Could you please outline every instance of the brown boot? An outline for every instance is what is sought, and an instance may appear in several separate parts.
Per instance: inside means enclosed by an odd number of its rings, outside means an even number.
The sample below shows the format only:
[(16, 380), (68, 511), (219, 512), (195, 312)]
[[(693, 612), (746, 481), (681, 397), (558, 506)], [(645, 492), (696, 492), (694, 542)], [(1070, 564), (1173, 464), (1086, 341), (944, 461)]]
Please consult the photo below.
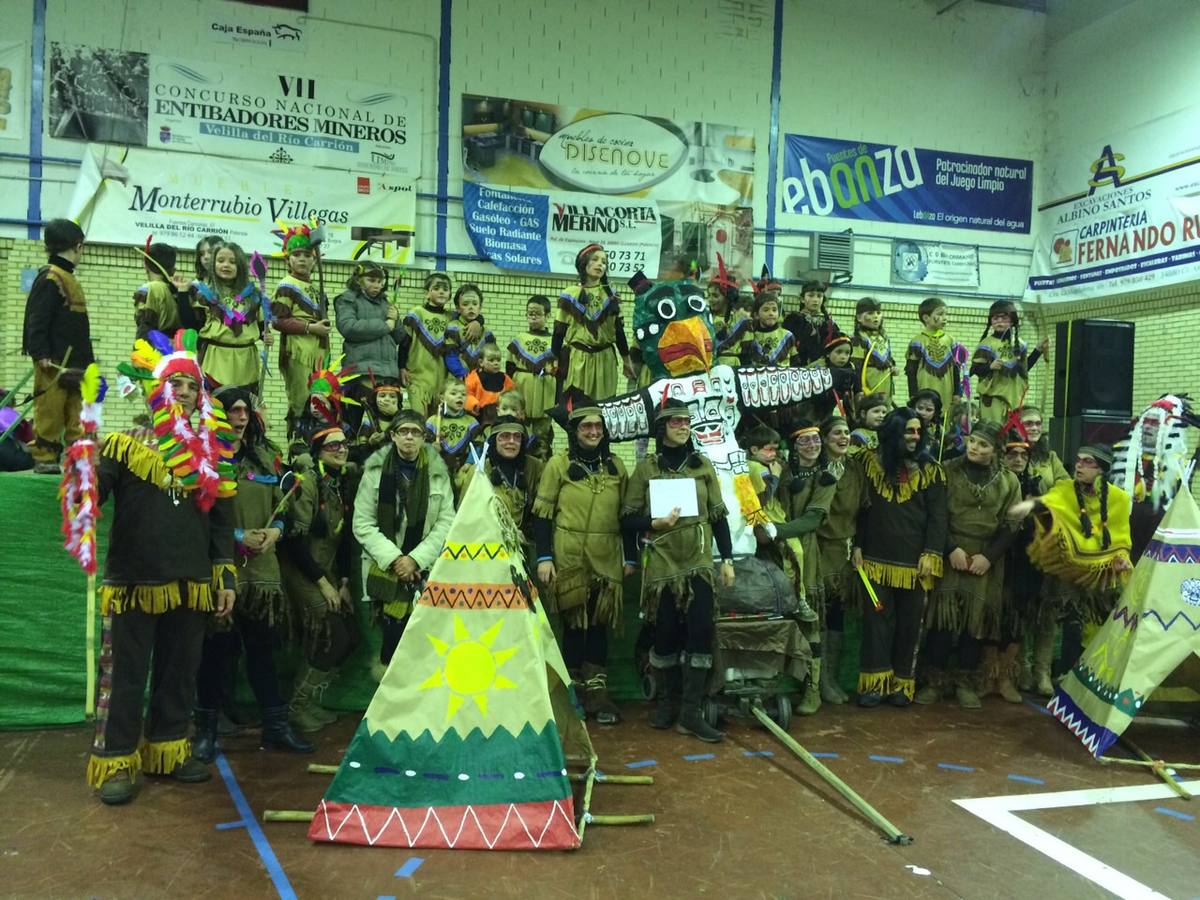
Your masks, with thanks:
[(606, 725), (617, 724), (620, 720), (620, 712), (609, 696), (607, 690), (607, 673), (605, 668), (591, 663), (584, 663), (583, 672), (584, 702), (588, 715), (599, 724)]
[(1051, 697), (1054, 693), (1054, 687), (1051, 677), (1051, 668), (1054, 651), (1054, 643), (1058, 625), (1051, 619), (1048, 623), (1038, 623), (1035, 635), (1033, 651), (1033, 663), (1032, 667), (1035, 692), (1044, 697)]
[(979, 674), (977, 692), (979, 698), (983, 698), (996, 691), (995, 685), (997, 664), (998, 648), (994, 645), (989, 644), (983, 646)]
[(1010, 703), (1023, 703), (1023, 698), (1013, 680), (1018, 676), (1020, 669), (1018, 654), (1021, 648), (1020, 643), (1013, 643), (1005, 647), (1003, 654), (997, 661), (995, 672), (995, 686), (1002, 699)]

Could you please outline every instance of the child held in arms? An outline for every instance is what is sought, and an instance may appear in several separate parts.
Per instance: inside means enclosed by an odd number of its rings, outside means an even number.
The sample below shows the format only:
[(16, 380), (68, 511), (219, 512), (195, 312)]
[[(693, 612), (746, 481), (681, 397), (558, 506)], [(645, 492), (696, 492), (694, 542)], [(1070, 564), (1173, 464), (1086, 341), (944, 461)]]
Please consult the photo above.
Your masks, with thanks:
[[(455, 366), (455, 377), (461, 379), (467, 372), (458, 363), (457, 356), (448, 357), (447, 329), (451, 321), (451, 314), (446, 308), (452, 288), (449, 276), (442, 272), (432, 272), (425, 279), (425, 300), (422, 306), (413, 308), (404, 318), (404, 326), (411, 336), (411, 341), (401, 348), (399, 361), (401, 382), (408, 390), (408, 406), (427, 417), (433, 415), (446, 380), (448, 363)], [(467, 340), (478, 338), (479, 322), (469, 323), (462, 334)]]
[[(465, 377), (466, 373), (478, 368), (481, 355), (485, 347), (496, 342), (494, 334), (485, 327), (482, 313), (483, 295), (477, 284), (469, 283), (460, 286), (454, 296), (456, 316), (448, 324), (446, 333), (447, 351), (447, 370), (453, 374), (460, 372)], [(466, 329), (471, 329), (472, 337), (468, 337)], [(457, 363), (451, 361), (451, 356), (456, 356)]]
[(887, 398), (881, 394), (858, 395), (855, 404), (855, 412), (854, 421), (856, 426), (851, 435), (851, 446), (863, 446), (874, 450), (878, 444), (877, 432), (890, 410), (890, 404)]

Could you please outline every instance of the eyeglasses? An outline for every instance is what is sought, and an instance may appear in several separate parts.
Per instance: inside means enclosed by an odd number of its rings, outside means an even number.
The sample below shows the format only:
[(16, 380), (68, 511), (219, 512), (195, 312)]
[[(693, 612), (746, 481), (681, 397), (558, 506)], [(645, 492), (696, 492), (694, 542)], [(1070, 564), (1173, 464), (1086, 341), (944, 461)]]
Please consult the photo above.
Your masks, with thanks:
[(348, 448), (348, 444), (343, 441), (339, 441), (335, 442), (327, 442), (321, 446), (322, 451), (334, 453), (340, 452), (345, 450)]
[(392, 432), (394, 436), (405, 438), (420, 438), (423, 434), (423, 430), (417, 427), (399, 427)]
[(806, 435), (796, 438), (794, 442), (796, 446), (814, 446), (822, 444), (821, 438), (817, 435)]

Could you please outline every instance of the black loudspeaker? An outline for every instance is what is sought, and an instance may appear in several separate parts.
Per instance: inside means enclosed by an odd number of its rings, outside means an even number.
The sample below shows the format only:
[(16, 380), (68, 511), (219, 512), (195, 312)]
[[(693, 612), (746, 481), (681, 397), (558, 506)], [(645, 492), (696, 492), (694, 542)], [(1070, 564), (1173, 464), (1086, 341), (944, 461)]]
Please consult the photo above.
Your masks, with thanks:
[(1126, 416), (1082, 415), (1084, 416), (1056, 417), (1050, 423), (1050, 447), (1057, 453), (1069, 472), (1073, 472), (1073, 463), (1079, 447), (1086, 444), (1105, 444), (1112, 446), (1129, 435), (1131, 428), (1131, 416)]
[(1119, 416), (1128, 419), (1132, 414), (1134, 343), (1134, 323), (1114, 320), (1092, 319), (1060, 323), (1056, 326), (1055, 383), (1054, 417), (1099, 416)]

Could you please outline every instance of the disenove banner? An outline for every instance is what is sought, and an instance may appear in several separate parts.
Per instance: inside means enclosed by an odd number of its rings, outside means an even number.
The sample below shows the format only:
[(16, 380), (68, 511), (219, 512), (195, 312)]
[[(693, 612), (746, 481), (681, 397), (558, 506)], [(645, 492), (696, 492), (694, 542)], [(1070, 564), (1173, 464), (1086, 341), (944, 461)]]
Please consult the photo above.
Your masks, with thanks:
[(1027, 234), (1031, 226), (1033, 163), (1028, 160), (796, 134), (786, 134), (783, 173), (779, 191), (782, 214)]
[(87, 148), (69, 207), (63, 214), (79, 222), (91, 242), (142, 245), (148, 235), (179, 248), (190, 248), (207, 235), (216, 234), (241, 245), (246, 252), (278, 253), (280, 239), (272, 234), (280, 221), (289, 224), (316, 219), (325, 223), (327, 238), (322, 251), (328, 259), (351, 260), (368, 257), (396, 265), (407, 265), (412, 258), (416, 216), (416, 182), (373, 173), (348, 173), (213, 157), (193, 156), (141, 149), (118, 151), (93, 144)]
[(1194, 106), (1126, 131), (1114, 133), (1090, 143), (1051, 149), (1047, 183), (1050, 199), (1038, 207), (1033, 258), (1028, 283), (1029, 295), (1054, 300), (1081, 299), (1194, 280), (1200, 276), (1200, 107)]
[(52, 137), (274, 162), (383, 173), (412, 180), (420, 176), (422, 115), (419, 95), (400, 89), (328, 77), (312, 70), (283, 64), (273, 69), (198, 60), (181, 60), (171, 56), (54, 43), (50, 44), (47, 131)]
[(602, 243), (609, 252), (610, 275), (626, 277), (641, 269), (656, 276), (661, 257), (683, 257), (703, 271), (714, 268), (718, 251), (729, 267), (749, 276), (752, 262), (752, 215), (755, 143), (752, 130), (731, 126), (464, 93), (462, 112), (464, 215), (468, 232), (478, 252), (503, 268), (574, 275), (574, 255), (589, 242)]

